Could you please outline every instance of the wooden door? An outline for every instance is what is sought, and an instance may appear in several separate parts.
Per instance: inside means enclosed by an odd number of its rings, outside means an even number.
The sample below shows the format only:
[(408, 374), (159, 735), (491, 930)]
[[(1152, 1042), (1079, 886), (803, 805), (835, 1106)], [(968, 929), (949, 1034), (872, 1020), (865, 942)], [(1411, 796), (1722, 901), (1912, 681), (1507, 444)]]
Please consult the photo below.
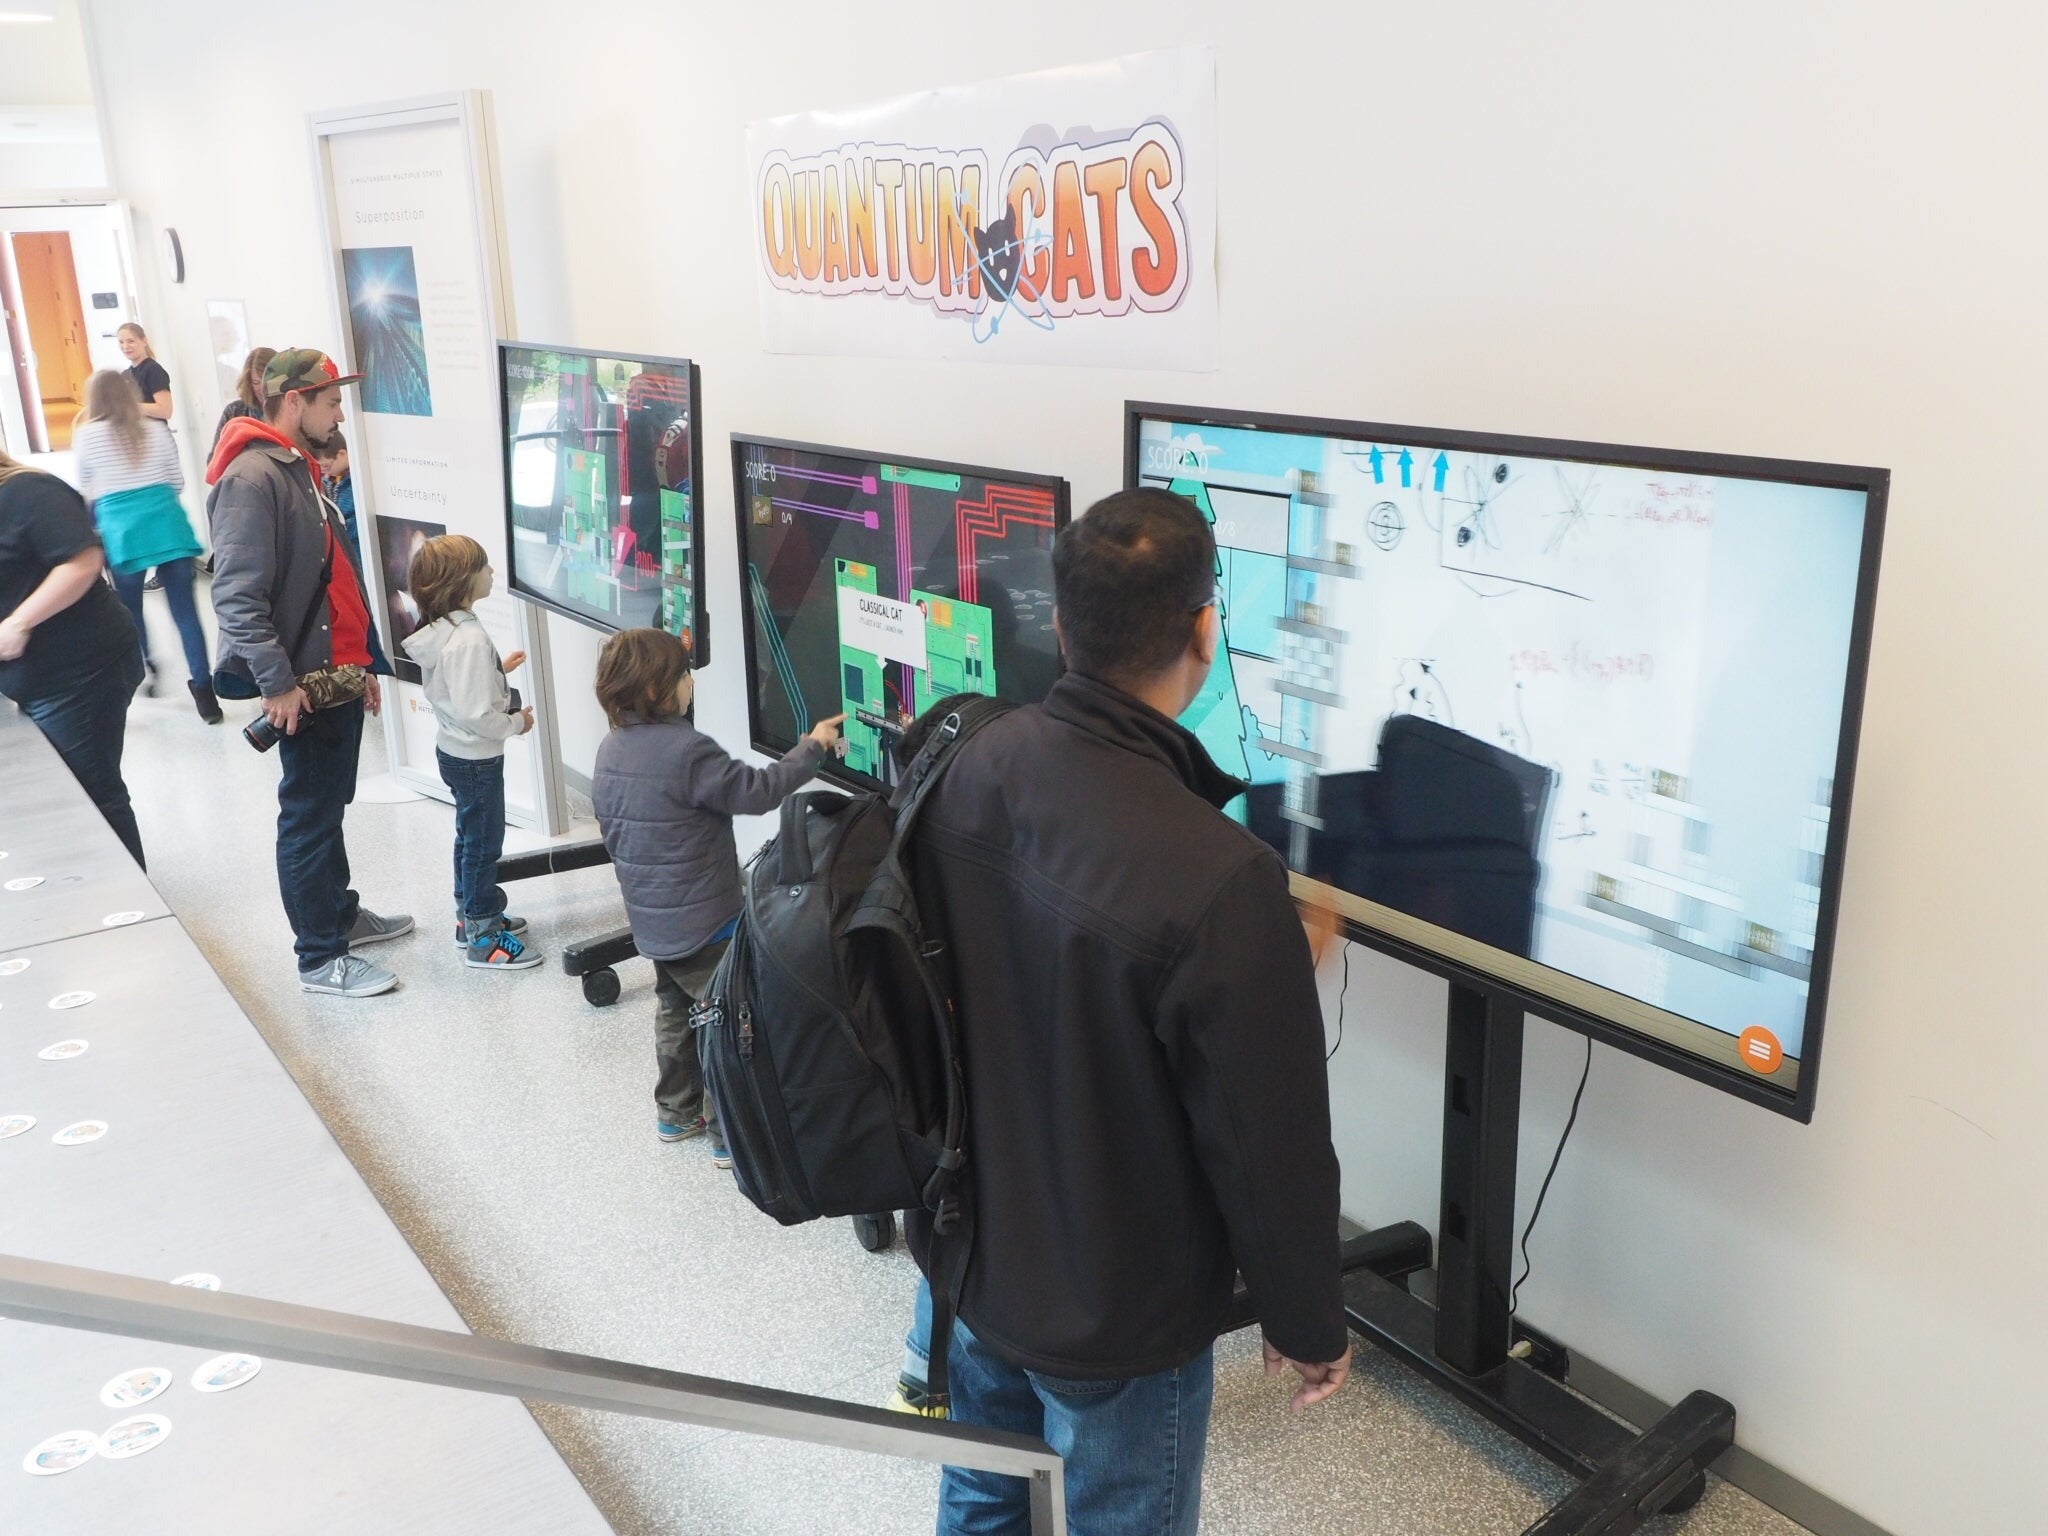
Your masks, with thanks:
[(69, 448), (73, 421), (83, 403), (85, 382), (92, 371), (86, 327), (69, 234), (61, 231), (18, 233), (12, 239), (20, 290), (36, 365), (36, 378), (51, 449)]

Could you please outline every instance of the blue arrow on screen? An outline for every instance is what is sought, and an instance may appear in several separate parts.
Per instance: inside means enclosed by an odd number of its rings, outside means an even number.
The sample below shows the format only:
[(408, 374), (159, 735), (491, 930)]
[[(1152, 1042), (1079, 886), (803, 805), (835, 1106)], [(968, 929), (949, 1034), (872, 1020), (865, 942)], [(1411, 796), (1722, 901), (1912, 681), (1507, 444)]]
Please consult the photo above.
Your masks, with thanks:
[(1438, 493), (1443, 492), (1450, 463), (1447, 454), (1440, 451), (1433, 464), (1434, 472), (1434, 490)]
[(1384, 483), (1385, 476), (1384, 469), (1384, 452), (1375, 444), (1371, 449), (1368, 456), (1374, 478), (1377, 483)]
[(1401, 483), (1404, 488), (1412, 486), (1412, 472), (1414, 464), (1414, 460), (1410, 451), (1405, 448), (1400, 453), (1398, 461), (1401, 477)]

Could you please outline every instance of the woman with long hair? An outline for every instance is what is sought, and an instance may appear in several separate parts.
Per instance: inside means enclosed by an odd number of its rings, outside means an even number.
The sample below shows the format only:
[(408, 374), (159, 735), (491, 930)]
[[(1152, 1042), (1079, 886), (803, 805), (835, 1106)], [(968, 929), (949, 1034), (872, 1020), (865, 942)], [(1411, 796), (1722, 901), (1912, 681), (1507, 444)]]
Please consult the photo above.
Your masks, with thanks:
[(230, 421), (244, 416), (262, 419), (264, 412), (263, 380), (265, 371), (276, 352), (272, 347), (257, 347), (249, 352), (239, 373), (236, 386), (236, 398), (226, 404), (218, 421), (212, 447), (217, 448), (222, 434)]
[(117, 329), (118, 345), (131, 365), (125, 374), (139, 398), (142, 415), (169, 423), (173, 414), (173, 400), (168, 373), (155, 356), (142, 327), (135, 322), (126, 322)]
[(150, 676), (146, 691), (154, 693), (155, 664), (150, 659), (143, 603), (145, 572), (155, 566), (183, 644), (194, 706), (207, 723), (219, 723), (223, 717), (211, 683), (210, 653), (194, 599), (194, 559), (201, 551), (179, 497), (184, 481), (182, 465), (166, 424), (146, 418), (124, 375), (101, 370), (87, 380), (87, 404), (73, 439), (81, 489), (100, 529), (116, 590), (133, 618)]
[(144, 859), (140, 837), (121, 769), (127, 707), (144, 673), (134, 625), (103, 579), (102, 548), (81, 495), (56, 477), (25, 467), (0, 450), (0, 687), (42, 730), (138, 864)]

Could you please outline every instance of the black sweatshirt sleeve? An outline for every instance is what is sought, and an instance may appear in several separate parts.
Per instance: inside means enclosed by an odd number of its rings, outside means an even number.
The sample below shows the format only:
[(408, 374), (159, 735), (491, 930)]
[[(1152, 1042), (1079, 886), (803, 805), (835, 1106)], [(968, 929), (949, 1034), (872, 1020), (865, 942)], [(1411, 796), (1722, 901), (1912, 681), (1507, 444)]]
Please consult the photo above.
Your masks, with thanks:
[(1279, 861), (1269, 854), (1250, 859), (1224, 886), (1168, 975), (1157, 1016), (1200, 1160), (1226, 1223), (1233, 1256), (1252, 1296), (1265, 1335), (1283, 1354), (1306, 1363), (1339, 1359), (1349, 1342), (1341, 1294), (1339, 1243), (1339, 1170), (1331, 1139), (1321, 1011), (1307, 940)]

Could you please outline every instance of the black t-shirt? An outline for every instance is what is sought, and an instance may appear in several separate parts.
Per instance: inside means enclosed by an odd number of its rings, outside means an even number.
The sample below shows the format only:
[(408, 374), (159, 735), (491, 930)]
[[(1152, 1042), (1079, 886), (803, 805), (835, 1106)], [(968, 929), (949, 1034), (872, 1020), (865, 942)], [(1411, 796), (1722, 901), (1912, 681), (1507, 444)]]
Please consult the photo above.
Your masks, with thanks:
[(169, 392), (171, 385), (167, 371), (155, 358), (146, 358), (126, 371), (144, 403), (151, 403), (159, 392)]
[[(0, 619), (10, 615), (36, 590), (53, 569), (100, 542), (82, 496), (63, 481), (41, 472), (24, 472), (0, 483)], [(73, 605), (45, 619), (33, 630), (22, 657), (0, 663), (0, 692), (20, 701), (40, 698), (72, 688), (137, 644), (133, 623), (106, 581), (95, 581)]]

